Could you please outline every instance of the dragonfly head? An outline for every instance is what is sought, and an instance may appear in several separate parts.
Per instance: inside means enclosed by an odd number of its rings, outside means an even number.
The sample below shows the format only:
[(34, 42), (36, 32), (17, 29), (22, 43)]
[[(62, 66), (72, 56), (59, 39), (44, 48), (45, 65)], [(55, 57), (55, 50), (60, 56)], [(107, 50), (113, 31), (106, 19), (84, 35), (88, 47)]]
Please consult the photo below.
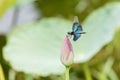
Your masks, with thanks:
[(68, 32), (67, 34), (72, 35), (74, 34), (73, 30), (72, 32)]

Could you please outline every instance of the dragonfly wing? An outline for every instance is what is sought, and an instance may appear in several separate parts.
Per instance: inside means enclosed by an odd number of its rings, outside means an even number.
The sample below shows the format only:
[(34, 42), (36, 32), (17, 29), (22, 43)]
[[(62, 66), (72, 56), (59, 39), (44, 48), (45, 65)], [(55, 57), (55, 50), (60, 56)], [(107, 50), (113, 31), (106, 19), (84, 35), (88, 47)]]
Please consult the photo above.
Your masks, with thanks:
[(78, 25), (76, 31), (75, 29), (75, 33), (79, 33), (83, 31), (82, 26), (80, 25)]
[(74, 33), (77, 28), (79, 24), (79, 21), (77, 16), (74, 17), (74, 22), (72, 28), (72, 30)]
[(72, 30), (74, 33), (77, 29), (78, 25), (78, 23), (73, 23)]
[(80, 32), (82, 32), (82, 26), (80, 25), (78, 26), (77, 27), (77, 28), (74, 33), (74, 37), (73, 40), (75, 41), (79, 39), (81, 35)]
[(74, 35), (73, 41), (74, 40), (75, 41), (79, 39), (81, 35), (82, 34), (77, 33), (75, 34)]

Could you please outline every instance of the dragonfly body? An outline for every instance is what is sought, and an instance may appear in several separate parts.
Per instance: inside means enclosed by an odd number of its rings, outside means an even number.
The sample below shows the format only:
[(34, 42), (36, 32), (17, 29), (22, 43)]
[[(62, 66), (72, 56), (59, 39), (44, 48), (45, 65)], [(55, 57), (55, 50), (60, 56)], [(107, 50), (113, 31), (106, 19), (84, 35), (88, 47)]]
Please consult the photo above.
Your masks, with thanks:
[(67, 33), (69, 34), (67, 35), (72, 35), (73, 36), (73, 40), (76, 41), (80, 38), (81, 34), (85, 34), (85, 32), (83, 32), (82, 26), (79, 24), (77, 16), (75, 16), (73, 26), (72, 27), (72, 31)]

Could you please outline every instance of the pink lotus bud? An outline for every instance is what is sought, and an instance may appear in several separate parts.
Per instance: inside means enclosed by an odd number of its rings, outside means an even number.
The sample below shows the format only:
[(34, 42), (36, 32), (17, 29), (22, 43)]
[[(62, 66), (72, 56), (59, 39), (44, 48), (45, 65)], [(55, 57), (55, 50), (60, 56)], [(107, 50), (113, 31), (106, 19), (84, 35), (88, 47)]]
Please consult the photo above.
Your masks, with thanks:
[(71, 43), (67, 35), (64, 40), (61, 52), (61, 62), (66, 66), (70, 66), (73, 62), (74, 57), (73, 50)]

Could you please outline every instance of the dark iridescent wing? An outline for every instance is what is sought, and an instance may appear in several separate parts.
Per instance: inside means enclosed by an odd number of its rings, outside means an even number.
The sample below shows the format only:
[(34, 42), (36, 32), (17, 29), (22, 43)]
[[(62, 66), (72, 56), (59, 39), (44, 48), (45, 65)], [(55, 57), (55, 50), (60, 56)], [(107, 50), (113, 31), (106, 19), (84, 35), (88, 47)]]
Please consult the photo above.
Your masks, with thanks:
[(78, 27), (78, 23), (73, 23), (72, 30), (74, 33), (76, 31)]
[(82, 26), (80, 25), (78, 25), (77, 28), (74, 33), (79, 33), (83, 31)]
[(72, 28), (72, 32), (75, 32), (79, 24), (78, 17), (76, 15), (74, 18), (74, 22)]
[(73, 40), (75, 41), (80, 38), (81, 34), (79, 33), (82, 32), (82, 26), (80, 25), (78, 26), (77, 27), (77, 28), (74, 33), (74, 37)]
[(73, 40), (75, 41), (79, 39), (81, 35), (82, 34), (86, 33), (81, 31), (84, 31), (82, 29), (82, 27), (83, 26), (79, 25), (78, 17), (76, 15), (74, 18), (74, 22), (72, 28), (73, 35), (72, 33), (73, 37), (74, 35)]
[(75, 41), (79, 39), (81, 35), (82, 34), (77, 33), (75, 34), (74, 35), (73, 40)]

